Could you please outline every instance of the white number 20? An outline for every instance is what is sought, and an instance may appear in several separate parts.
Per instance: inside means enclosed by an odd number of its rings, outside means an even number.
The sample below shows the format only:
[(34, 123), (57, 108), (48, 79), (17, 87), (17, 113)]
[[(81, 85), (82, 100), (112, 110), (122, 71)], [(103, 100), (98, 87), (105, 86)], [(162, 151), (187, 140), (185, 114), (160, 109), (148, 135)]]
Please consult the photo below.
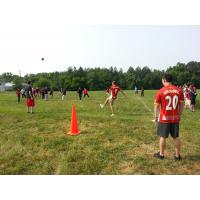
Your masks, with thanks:
[(176, 94), (173, 98), (170, 96), (166, 96), (165, 99), (168, 100), (168, 103), (166, 107), (166, 110), (172, 110), (172, 106), (174, 110), (177, 108), (178, 102), (178, 97)]

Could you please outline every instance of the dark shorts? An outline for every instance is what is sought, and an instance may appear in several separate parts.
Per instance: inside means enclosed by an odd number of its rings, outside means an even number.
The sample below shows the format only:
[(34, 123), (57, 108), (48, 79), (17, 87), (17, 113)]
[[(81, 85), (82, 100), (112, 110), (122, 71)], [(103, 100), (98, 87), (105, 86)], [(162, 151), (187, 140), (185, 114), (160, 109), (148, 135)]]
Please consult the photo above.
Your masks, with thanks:
[(174, 138), (180, 137), (179, 136), (179, 123), (164, 123), (158, 122), (157, 132), (158, 136), (166, 138), (168, 138), (169, 134)]
[(196, 102), (195, 98), (191, 98), (191, 104), (194, 105), (196, 104)]

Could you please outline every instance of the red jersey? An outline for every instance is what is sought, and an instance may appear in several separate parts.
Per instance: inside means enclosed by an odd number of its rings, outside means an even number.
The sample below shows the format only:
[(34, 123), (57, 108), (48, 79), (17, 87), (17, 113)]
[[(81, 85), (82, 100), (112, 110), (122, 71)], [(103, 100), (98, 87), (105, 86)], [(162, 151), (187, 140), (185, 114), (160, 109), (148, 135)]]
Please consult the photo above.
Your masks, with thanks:
[(86, 89), (84, 89), (83, 92), (83, 94), (88, 94), (88, 90)]
[(155, 99), (155, 103), (157, 103), (161, 104), (160, 112), (158, 121), (162, 123), (178, 123), (180, 120), (179, 108), (182, 101), (184, 101), (184, 98), (182, 90), (181, 90), (175, 86), (171, 85), (170, 85), (160, 89), (157, 93)]
[(113, 99), (116, 99), (117, 97), (118, 92), (122, 90), (121, 88), (116, 85), (113, 84), (108, 90), (108, 92), (111, 92), (111, 95)]
[(187, 90), (186, 93), (186, 98), (187, 100), (191, 100), (191, 95), (189, 90)]

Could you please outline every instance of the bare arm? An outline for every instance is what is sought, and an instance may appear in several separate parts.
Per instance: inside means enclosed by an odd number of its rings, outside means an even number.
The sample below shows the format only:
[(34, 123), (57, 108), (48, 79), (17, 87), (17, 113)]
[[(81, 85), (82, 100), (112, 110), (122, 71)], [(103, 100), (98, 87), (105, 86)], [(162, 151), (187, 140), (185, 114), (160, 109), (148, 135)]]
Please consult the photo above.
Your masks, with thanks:
[(154, 114), (155, 122), (159, 121), (158, 120), (158, 118), (160, 110), (160, 104), (158, 103), (154, 103)]
[(179, 112), (180, 117), (181, 116), (183, 111), (184, 106), (184, 102), (182, 100), (180, 103)]

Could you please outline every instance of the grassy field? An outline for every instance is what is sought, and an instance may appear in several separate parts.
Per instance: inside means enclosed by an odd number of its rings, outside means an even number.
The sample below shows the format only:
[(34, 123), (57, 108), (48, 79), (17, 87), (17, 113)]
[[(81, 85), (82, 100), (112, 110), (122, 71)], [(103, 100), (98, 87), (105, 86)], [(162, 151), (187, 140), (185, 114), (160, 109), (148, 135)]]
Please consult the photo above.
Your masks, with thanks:
[[(24, 99), (18, 104), (17, 99), (14, 92), (6, 92), (0, 93), (0, 174), (200, 174), (200, 101), (197, 102), (197, 110), (193, 113), (187, 110), (184, 111), (180, 127), (180, 133), (182, 141), (182, 152), (183, 160), (179, 162), (173, 161), (174, 148), (172, 139), (170, 137), (167, 142), (166, 160), (157, 160), (152, 156), (158, 149), (158, 139), (156, 135), (156, 128), (155, 124), (151, 122), (155, 91), (145, 91), (145, 97), (134, 96), (132, 91), (126, 91), (129, 97), (129, 102), (120, 94), (115, 105), (116, 113), (116, 117), (110, 117), (110, 110), (108, 106), (101, 110), (99, 104), (105, 100), (106, 96), (105, 92), (90, 92), (90, 97), (79, 101), (76, 92), (69, 92), (66, 100), (62, 101), (59, 93), (55, 93), (54, 98), (47, 101), (36, 99), (36, 106), (34, 114), (26, 114)], [(77, 136), (66, 136), (64, 133), (69, 131), (70, 127), (71, 110), (72, 104), (76, 105), (79, 127), (81, 134)]]

